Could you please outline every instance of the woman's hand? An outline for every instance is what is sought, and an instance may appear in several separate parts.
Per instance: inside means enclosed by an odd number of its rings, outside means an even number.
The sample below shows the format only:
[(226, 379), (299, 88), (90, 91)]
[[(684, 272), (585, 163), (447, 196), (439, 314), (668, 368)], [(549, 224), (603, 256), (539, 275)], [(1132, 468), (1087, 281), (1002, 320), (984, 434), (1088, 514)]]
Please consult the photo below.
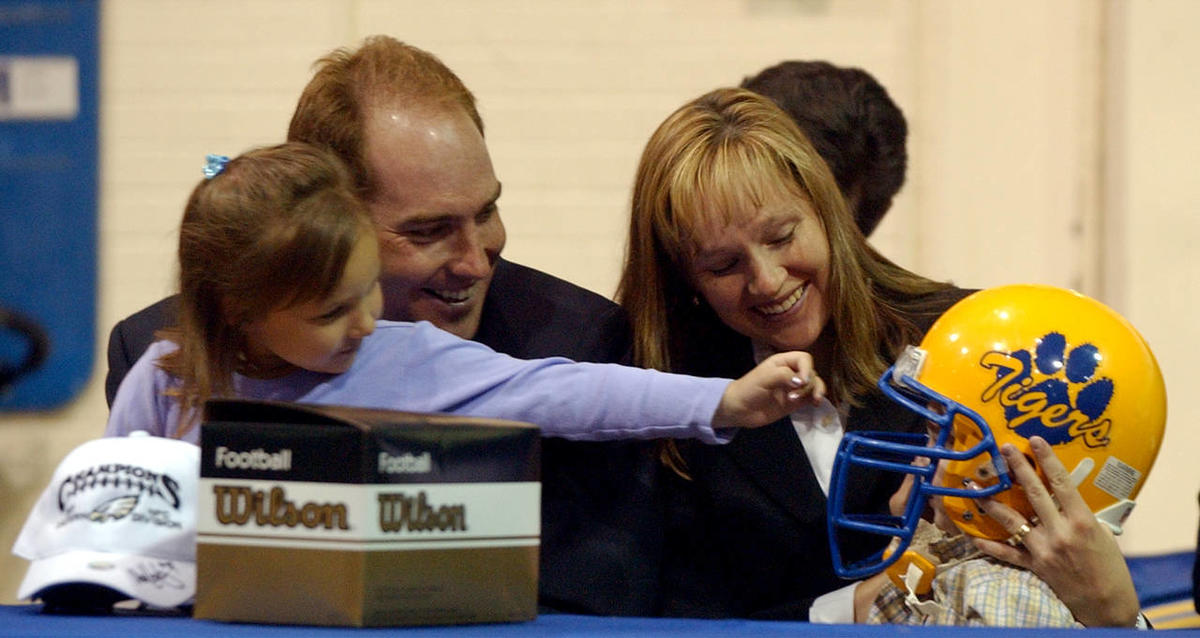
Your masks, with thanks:
[(779, 419), (807, 403), (815, 403), (825, 396), (826, 388), (825, 383), (815, 372), (812, 358), (808, 353), (796, 351), (772, 355), (742, 377), (730, 383), (722, 397), (712, 421), (713, 427), (760, 427)]
[(1031, 449), (1047, 480), (1049, 492), (1027, 460), (1011, 443), (1002, 447), (1001, 452), (1015, 479), (1023, 488), (1038, 520), (1029, 522), (1015, 510), (995, 501), (981, 498), (980, 503), (986, 513), (1015, 535), (1014, 545), (983, 539), (975, 541), (980, 550), (996, 558), (1030, 570), (1045, 581), (1072, 612), (1077, 620), (1085, 626), (1134, 626), (1139, 612), (1139, 602), (1125, 561), (1111, 531), (1096, 519), (1072, 482), (1066, 469), (1045, 440), (1036, 436), (1029, 439)]

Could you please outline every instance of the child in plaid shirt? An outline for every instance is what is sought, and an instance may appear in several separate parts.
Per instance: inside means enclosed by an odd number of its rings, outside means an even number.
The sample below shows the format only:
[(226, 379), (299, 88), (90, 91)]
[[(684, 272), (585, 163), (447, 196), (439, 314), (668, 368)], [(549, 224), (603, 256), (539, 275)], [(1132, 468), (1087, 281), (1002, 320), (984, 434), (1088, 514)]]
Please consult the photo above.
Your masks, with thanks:
[[(996, 542), (968, 536), (959, 531), (947, 515), (940, 497), (931, 497), (927, 503), (934, 522), (921, 520), (904, 556), (886, 570), (888, 579), (867, 613), (866, 622), (872, 624), (998, 626), (1011, 627), (1084, 627), (1046, 581), (1027, 569), (1001, 560), (983, 552), (980, 547)], [(1001, 450), (1020, 483), (1041, 482), (1025, 457), (1009, 444)], [(1030, 444), (1042, 467), (1055, 463), (1058, 470), (1065, 471), (1043, 440), (1035, 436)], [(1040, 525), (1036, 517), (1007, 543), (1014, 549), (1026, 550), (1027, 536)], [(982, 499), (979, 504), (990, 516), (1005, 515), (1006, 506)], [(903, 503), (907, 498), (907, 482), (892, 502)], [(1138, 614), (1134, 628), (1149, 629), (1144, 616)], [(1079, 589), (1093, 588), (1096, 584), (1079, 582)], [(934, 480), (940, 484), (943, 472), (939, 469)]]

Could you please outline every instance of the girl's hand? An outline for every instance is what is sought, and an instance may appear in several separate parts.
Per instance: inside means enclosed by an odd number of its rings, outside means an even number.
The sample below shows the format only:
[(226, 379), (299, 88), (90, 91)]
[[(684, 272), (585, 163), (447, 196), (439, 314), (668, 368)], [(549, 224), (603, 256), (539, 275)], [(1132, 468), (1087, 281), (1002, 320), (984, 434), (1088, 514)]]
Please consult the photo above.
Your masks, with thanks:
[(1031, 449), (1046, 478), (1050, 490), (1039, 478), (1027, 459), (1011, 444), (1004, 445), (1001, 452), (1017, 483), (1021, 485), (1036, 514), (1037, 521), (1028, 521), (1019, 513), (1003, 504), (986, 499), (979, 501), (986, 513), (1015, 535), (1013, 545), (984, 539), (974, 540), (980, 550), (996, 558), (1030, 570), (1045, 581), (1072, 612), (1077, 620), (1085, 626), (1134, 626), (1139, 613), (1139, 602), (1125, 561), (1111, 531), (1097, 519), (1072, 483), (1068, 472), (1045, 440), (1036, 436), (1029, 439)]
[(825, 396), (826, 388), (825, 383), (815, 372), (812, 358), (807, 352), (796, 352), (777, 353), (765, 360), (744, 376), (730, 383), (722, 397), (712, 421), (713, 428), (730, 427), (761, 427), (785, 416), (804, 404), (815, 404)]

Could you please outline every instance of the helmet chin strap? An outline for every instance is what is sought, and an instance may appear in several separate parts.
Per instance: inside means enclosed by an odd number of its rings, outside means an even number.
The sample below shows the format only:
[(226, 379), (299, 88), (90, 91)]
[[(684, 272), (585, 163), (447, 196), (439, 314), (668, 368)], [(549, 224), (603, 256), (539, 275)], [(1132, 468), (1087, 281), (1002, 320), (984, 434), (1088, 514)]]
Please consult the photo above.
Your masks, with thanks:
[(1127, 499), (1122, 499), (1096, 512), (1096, 518), (1110, 529), (1114, 535), (1120, 535), (1123, 531), (1123, 523), (1128, 517), (1135, 505), (1134, 501)]
[(905, 593), (905, 601), (909, 607), (926, 617), (933, 616), (943, 611), (946, 608), (935, 599), (922, 600), (919, 596), (928, 596), (932, 589), (931, 583), (934, 569), (930, 567), (927, 571), (915, 561), (906, 563), (907, 569), (903, 577), (903, 585), (902, 589)]
[(941, 599), (941, 593), (935, 591), (933, 581), (938, 575), (955, 566), (980, 556), (981, 552), (970, 543), (966, 536), (957, 533), (949, 534), (923, 519), (918, 522), (913, 545), (905, 551), (899, 560), (887, 568), (886, 572), (893, 585), (904, 594), (905, 603), (911, 610), (925, 617), (942, 615), (948, 607)]

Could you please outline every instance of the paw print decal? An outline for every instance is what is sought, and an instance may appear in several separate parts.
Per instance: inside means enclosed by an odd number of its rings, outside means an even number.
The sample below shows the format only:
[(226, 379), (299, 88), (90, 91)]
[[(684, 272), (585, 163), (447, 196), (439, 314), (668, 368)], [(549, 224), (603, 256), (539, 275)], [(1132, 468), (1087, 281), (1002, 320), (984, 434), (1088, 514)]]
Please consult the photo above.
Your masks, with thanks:
[(1112, 421), (1103, 417), (1115, 390), (1112, 380), (1105, 377), (1096, 378), (1096, 371), (1102, 355), (1094, 345), (1085, 343), (1068, 348), (1066, 337), (1059, 333), (1048, 333), (1040, 339), (1032, 350), (1021, 350), (1010, 353), (992, 351), (983, 355), (979, 364), (995, 372), (995, 381), (983, 392), (983, 401), (997, 401), (1003, 406), (1008, 428), (1027, 438), (1037, 434), (1053, 445), (1062, 445), (1078, 438), (1091, 448), (1108, 445)]

